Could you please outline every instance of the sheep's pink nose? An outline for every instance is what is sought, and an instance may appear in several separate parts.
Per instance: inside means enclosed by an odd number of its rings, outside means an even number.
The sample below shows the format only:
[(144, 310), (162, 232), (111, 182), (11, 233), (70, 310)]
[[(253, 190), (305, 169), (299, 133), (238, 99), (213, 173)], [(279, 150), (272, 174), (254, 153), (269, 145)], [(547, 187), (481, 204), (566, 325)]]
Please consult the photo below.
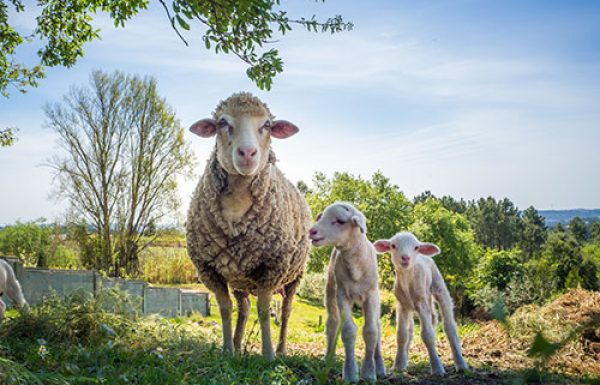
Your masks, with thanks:
[(251, 146), (240, 146), (237, 150), (237, 154), (245, 160), (249, 160), (257, 154), (257, 150), (255, 147)]
[(316, 235), (317, 234), (317, 230), (315, 228), (311, 228), (309, 231), (309, 235), (312, 236)]
[(410, 256), (406, 255), (402, 255), (401, 257), (401, 261), (405, 263), (411, 262), (410, 261)]

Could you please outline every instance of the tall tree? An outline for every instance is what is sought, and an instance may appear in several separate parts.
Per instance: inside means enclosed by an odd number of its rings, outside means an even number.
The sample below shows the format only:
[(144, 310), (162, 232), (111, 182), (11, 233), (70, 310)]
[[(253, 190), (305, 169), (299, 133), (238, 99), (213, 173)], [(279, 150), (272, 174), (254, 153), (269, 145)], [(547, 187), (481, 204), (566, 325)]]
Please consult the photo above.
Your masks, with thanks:
[(573, 217), (570, 221), (568, 225), (568, 232), (574, 236), (577, 241), (581, 244), (585, 243), (588, 239), (589, 235), (587, 226), (585, 222), (582, 218), (578, 217)]
[(523, 212), (522, 219), (522, 230), (520, 233), (520, 238), (518, 244), (519, 247), (524, 253), (527, 258), (531, 258), (536, 254), (540, 252), (542, 247), (546, 240), (547, 236), (547, 230), (544, 217), (540, 215), (532, 205)]
[[(7, 96), (9, 86), (24, 92), (44, 77), (44, 66), (73, 66), (84, 53), (84, 45), (100, 37), (100, 30), (92, 25), (94, 14), (106, 12), (116, 27), (121, 27), (140, 12), (148, 8), (149, 0), (115, 0), (111, 1), (89, 0), (39, 0), (36, 6), (40, 13), (35, 22), (33, 30), (20, 33), (9, 22), (9, 8), (18, 14), (26, 11), (22, 0), (0, 0), (0, 93)], [(283, 35), (292, 30), (292, 25), (298, 25), (309, 31), (333, 33), (352, 29), (352, 23), (345, 22), (340, 15), (319, 22), (315, 16), (310, 17), (290, 18), (279, 0), (267, 0), (224, 1), (206, 0), (195, 1), (183, 0), (159, 0), (171, 26), (187, 46), (187, 42), (180, 29), (187, 31), (197, 26), (201, 28), (201, 37), (207, 49), (213, 48), (216, 53), (234, 54), (248, 65), (247, 76), (262, 89), (270, 89), (274, 76), (283, 71), (283, 63), (276, 48), (264, 49), (277, 41), (275, 34)], [(17, 61), (14, 56), (18, 47), (29, 42), (42, 43), (39, 50), (40, 64), (30, 67)]]
[(482, 198), (477, 201), (470, 204), (467, 214), (473, 228), (477, 242), (483, 246), (498, 249), (509, 249), (513, 248), (519, 238), (519, 233), (521, 229), (521, 220), (518, 209), (514, 205), (508, 198), (496, 201), (492, 196), (486, 199)]
[(595, 243), (599, 245), (600, 245), (600, 221), (595, 221), (591, 223), (590, 228), (590, 240)]
[(45, 108), (49, 126), (59, 135), (58, 144), (65, 152), (52, 158), (50, 163), (56, 173), (58, 185), (58, 196), (68, 199), (71, 208), (75, 215), (95, 227), (99, 256), (92, 264), (112, 275), (136, 275), (138, 266), (138, 253), (148, 245), (142, 236), (147, 228), (154, 225), (175, 212), (179, 203), (176, 189), (178, 176), (190, 173), (193, 160), (191, 150), (183, 138), (183, 130), (170, 107), (158, 94), (155, 79), (127, 75), (117, 72), (110, 74), (95, 70), (92, 75), (89, 87), (73, 87), (62, 104), (49, 105)]
[(576, 284), (580, 284), (583, 288), (591, 290), (597, 290), (600, 288), (597, 276), (597, 267), (595, 263), (592, 259), (584, 259), (581, 248), (574, 236), (568, 232), (554, 232), (549, 235), (542, 254), (543, 258), (553, 270), (546, 273), (549, 275), (554, 275), (557, 279), (557, 290), (561, 290), (567, 287), (572, 287)]

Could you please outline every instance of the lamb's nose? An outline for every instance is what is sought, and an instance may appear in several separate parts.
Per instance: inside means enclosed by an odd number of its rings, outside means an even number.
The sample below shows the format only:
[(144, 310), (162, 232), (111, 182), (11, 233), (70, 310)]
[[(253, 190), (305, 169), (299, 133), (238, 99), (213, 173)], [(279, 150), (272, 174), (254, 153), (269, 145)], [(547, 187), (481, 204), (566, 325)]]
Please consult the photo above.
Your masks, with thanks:
[(317, 234), (317, 230), (313, 228), (312, 227), (309, 231), (309, 235), (312, 236), (316, 235)]
[(257, 154), (257, 150), (255, 147), (251, 146), (240, 146), (237, 150), (238, 155), (244, 159), (245, 160), (249, 160)]
[(409, 262), (410, 260), (410, 256), (404, 255), (402, 257), (401, 255), (401, 260), (404, 262)]

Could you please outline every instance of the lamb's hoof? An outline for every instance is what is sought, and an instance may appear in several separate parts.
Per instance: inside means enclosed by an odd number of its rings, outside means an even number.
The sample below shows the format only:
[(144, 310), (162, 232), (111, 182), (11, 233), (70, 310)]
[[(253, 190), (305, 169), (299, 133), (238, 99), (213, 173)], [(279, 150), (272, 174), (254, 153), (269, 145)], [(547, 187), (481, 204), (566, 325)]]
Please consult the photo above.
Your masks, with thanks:
[(439, 366), (441, 367), (432, 368), (431, 373), (433, 376), (444, 377), (446, 373), (444, 368), (442, 367), (444, 366)]
[(455, 366), (457, 372), (459, 373), (463, 373), (467, 374), (471, 373), (471, 370), (468, 364), (464, 363), (463, 364)]
[(343, 381), (351, 383), (357, 383), (359, 380), (359, 378), (357, 374), (352, 374), (354, 375), (343, 375), (342, 377)]
[(387, 376), (387, 374), (384, 367), (382, 370), (378, 370), (377, 375), (376, 373), (377, 378), (381, 378), (379, 379), (386, 378)]
[(361, 373), (361, 378), (365, 381), (369, 382), (373, 382), (377, 381), (377, 377), (375, 372), (374, 371), (371, 371), (367, 372)]

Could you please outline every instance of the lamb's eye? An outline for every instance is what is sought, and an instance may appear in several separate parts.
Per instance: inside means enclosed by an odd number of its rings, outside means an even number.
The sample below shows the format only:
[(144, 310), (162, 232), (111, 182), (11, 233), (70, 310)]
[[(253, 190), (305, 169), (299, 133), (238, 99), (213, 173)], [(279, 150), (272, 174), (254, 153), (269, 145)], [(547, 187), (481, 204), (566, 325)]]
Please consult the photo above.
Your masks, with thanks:
[(397, 245), (393, 244), (392, 243), (391, 248), (395, 249), (397, 247), (395, 246)]
[(419, 246), (415, 246), (414, 250), (417, 251), (419, 248)]
[(346, 223), (346, 222), (343, 221), (338, 219), (336, 222), (337, 224), (342, 225)]
[(316, 218), (317, 223), (322, 217), (322, 213), (319, 213)]

